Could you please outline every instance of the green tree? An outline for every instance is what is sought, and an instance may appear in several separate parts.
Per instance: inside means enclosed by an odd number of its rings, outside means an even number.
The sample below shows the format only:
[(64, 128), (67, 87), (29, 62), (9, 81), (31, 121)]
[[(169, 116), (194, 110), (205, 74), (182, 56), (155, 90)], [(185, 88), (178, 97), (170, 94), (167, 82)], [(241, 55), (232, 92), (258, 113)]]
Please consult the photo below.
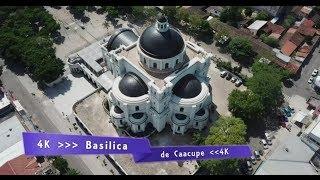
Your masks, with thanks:
[(135, 18), (140, 19), (144, 18), (144, 6), (132, 6), (132, 14)]
[(176, 21), (177, 19), (177, 8), (174, 6), (164, 6), (163, 11), (163, 12), (167, 17), (170, 21)]
[(264, 11), (260, 11), (257, 15), (255, 19), (258, 20), (263, 20), (267, 21), (271, 18), (270, 17), (268, 13)]
[(75, 169), (71, 168), (67, 170), (69, 171), (66, 172), (66, 175), (81, 175), (80, 172)]
[(240, 61), (240, 63), (250, 64), (252, 62), (254, 54), (251, 43), (247, 38), (239, 37), (234, 37), (230, 42), (228, 46), (228, 50), (229, 50), (231, 54), (233, 59)]
[(260, 37), (261, 40), (265, 43), (271, 47), (275, 48), (279, 47), (279, 41), (276, 39), (272, 37), (268, 37), (266, 34), (262, 34)]
[(150, 20), (154, 20), (156, 17), (158, 13), (156, 9), (154, 7), (150, 7), (148, 8), (144, 8), (144, 16)]
[(65, 159), (61, 157), (57, 157), (53, 162), (53, 166), (60, 171), (60, 174), (64, 174), (67, 173), (68, 169), (68, 163)]
[(79, 19), (83, 17), (85, 13), (85, 11), (87, 8), (87, 6), (69, 6), (69, 12), (77, 19)]
[(257, 60), (253, 64), (251, 68), (254, 75), (260, 73), (268, 73), (273, 75), (274, 76), (275, 76), (283, 81), (287, 79), (291, 76), (291, 73), (287, 70), (279, 67), (273, 64), (270, 64), (262, 63)]
[(262, 117), (264, 110), (263, 104), (260, 102), (260, 98), (255, 94), (250, 91), (251, 90), (241, 91), (236, 89), (231, 92), (231, 93), (228, 98), (228, 107), (231, 113), (235, 116), (247, 121), (250, 120), (260, 119)]
[(115, 18), (119, 17), (119, 13), (118, 9), (114, 6), (104, 6), (102, 7), (105, 13), (106, 11), (107, 13), (107, 18)]
[(250, 7), (245, 7), (244, 12), (245, 15), (249, 17), (251, 17), (251, 16), (253, 12), (252, 8)]
[(179, 8), (177, 12), (177, 20), (180, 21), (178, 22), (183, 21), (187, 23), (189, 22), (189, 12), (187, 12), (187, 10), (183, 8)]
[(287, 28), (291, 27), (294, 23), (295, 21), (295, 17), (291, 15), (287, 15), (287, 16), (283, 22), (283, 26), (286, 28)]
[(254, 73), (253, 77), (249, 78), (246, 84), (249, 89), (257, 95), (259, 96), (260, 100), (267, 111), (268, 110), (272, 110), (278, 106), (280, 104), (278, 104), (282, 99), (282, 94), (281, 89), (282, 91), (281, 75), (275, 75), (274, 73), (270, 73), (266, 71), (263, 71), (258, 73)]
[[(239, 118), (231, 117), (220, 117), (214, 124), (210, 129), (210, 132), (208, 136), (205, 141), (205, 145), (219, 145), (240, 144), (244, 144), (245, 142), (246, 130), (246, 126), (243, 121)], [(218, 175), (222, 175), (239, 174), (239, 160), (235, 159), (231, 159), (229, 160), (210, 160), (201, 162), (201, 166), (210, 172), (210, 174)]]
[(232, 7), (225, 8), (221, 13), (219, 18), (222, 22), (231, 24), (233, 26), (237, 27), (238, 22), (242, 20), (243, 18), (241, 14), (241, 8), (237, 6), (230, 6)]

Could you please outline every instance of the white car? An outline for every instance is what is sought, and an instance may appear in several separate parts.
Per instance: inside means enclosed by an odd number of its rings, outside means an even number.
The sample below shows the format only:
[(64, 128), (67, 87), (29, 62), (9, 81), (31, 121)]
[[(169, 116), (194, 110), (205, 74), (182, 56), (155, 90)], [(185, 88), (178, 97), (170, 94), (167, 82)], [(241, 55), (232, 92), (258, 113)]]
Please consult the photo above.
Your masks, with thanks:
[(238, 79), (235, 83), (235, 84), (237, 87), (241, 86), (242, 82), (242, 80)]
[(268, 145), (265, 139), (262, 139), (261, 142), (262, 146), (263, 144), (264, 149), (267, 149), (268, 147)]
[(256, 160), (254, 155), (253, 154), (250, 158), (252, 164), (256, 164)]
[(308, 81), (309, 85), (310, 84), (314, 81), (314, 77), (310, 77)]
[(250, 161), (246, 161), (247, 166), (249, 171), (251, 172), (253, 170), (252, 165)]
[(219, 76), (224, 78), (227, 74), (229, 72), (225, 71), (223, 71), (219, 74), (221, 75)]
[(314, 69), (312, 73), (312, 76), (315, 77), (318, 73), (319, 70), (318, 69)]
[(232, 83), (234, 83), (238, 80), (237, 79), (236, 77), (232, 77), (231, 80)]
[(255, 149), (254, 154), (256, 159), (258, 160), (262, 159), (260, 157), (260, 153), (256, 150)]

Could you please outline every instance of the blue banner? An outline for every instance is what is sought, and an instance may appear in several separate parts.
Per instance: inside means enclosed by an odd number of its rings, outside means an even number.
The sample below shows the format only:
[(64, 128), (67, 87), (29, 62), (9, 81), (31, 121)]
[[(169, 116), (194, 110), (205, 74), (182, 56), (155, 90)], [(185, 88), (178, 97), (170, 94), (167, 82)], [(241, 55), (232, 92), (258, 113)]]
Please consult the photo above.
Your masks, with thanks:
[(252, 154), (251, 149), (248, 145), (236, 145), (214, 146), (178, 146), (156, 147), (151, 147), (148, 138), (109, 137), (97, 136), (72, 135), (41, 133), (24, 132), (23, 137), (24, 147), (26, 155), (41, 156), (61, 155), (82, 154), (132, 154), (136, 163), (162, 161), (177, 161), (194, 160), (217, 159), (249, 158)]

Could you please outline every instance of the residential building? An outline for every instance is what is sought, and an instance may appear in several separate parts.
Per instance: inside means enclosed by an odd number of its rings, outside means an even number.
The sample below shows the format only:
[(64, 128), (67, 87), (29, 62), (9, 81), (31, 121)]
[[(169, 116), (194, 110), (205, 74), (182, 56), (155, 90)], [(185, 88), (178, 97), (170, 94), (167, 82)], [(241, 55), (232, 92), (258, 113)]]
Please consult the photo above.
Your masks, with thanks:
[(253, 8), (260, 11), (264, 11), (268, 13), (269, 14), (274, 17), (277, 16), (278, 16), (285, 12), (288, 7), (284, 6), (250, 6)]
[(254, 36), (257, 35), (258, 31), (266, 25), (268, 21), (259, 20), (255, 20), (257, 21), (254, 21), (251, 25), (247, 27)]

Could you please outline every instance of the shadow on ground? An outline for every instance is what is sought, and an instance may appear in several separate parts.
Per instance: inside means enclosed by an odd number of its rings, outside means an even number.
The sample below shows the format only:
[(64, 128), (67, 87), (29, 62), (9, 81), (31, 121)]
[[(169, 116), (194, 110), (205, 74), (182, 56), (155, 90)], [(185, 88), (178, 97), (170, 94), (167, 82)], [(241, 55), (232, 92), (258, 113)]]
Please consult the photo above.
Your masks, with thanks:
[(64, 78), (61, 82), (57, 84), (52, 87), (47, 87), (44, 91), (45, 95), (49, 98), (52, 99), (60, 95), (64, 95), (65, 93), (69, 91), (72, 84), (72, 80), (71, 82), (68, 78)]

